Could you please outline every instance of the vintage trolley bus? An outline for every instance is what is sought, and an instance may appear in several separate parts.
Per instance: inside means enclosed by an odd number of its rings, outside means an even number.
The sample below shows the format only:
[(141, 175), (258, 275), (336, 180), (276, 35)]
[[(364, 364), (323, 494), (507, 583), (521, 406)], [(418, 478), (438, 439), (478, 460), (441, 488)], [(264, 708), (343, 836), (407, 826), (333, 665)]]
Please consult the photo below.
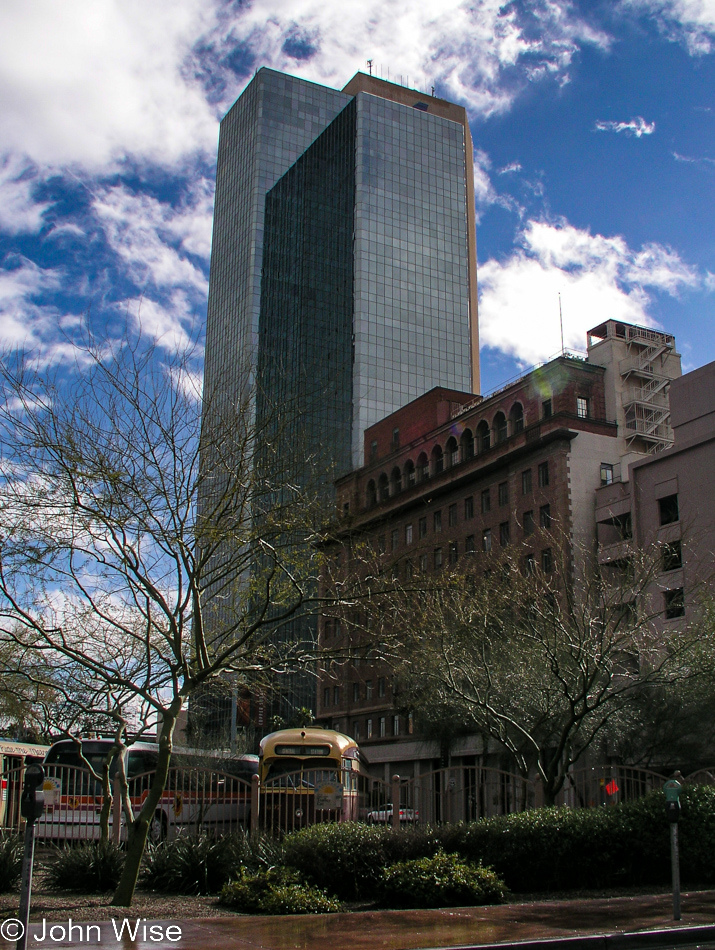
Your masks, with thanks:
[(362, 805), (367, 780), (358, 745), (352, 738), (331, 730), (316, 728), (297, 728), (277, 731), (267, 736), (260, 742), (259, 759), (260, 802), (258, 819), (265, 830), (289, 831), (319, 822), (357, 820), (365, 809)]
[(24, 780), (24, 773), (26, 765), (36, 762), (41, 763), (49, 747), (47, 746), (4, 738), (0, 738), (0, 827), (17, 827), (20, 820), (20, 797)]

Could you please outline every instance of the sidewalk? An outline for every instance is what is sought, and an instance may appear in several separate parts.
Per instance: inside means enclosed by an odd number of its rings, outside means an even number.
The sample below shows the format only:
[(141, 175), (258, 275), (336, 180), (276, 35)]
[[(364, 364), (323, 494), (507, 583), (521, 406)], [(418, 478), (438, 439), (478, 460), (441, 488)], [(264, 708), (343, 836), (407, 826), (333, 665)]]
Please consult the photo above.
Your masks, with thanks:
[[(525, 947), (538, 940), (544, 949), (560, 946), (574, 950), (595, 950), (684, 946), (688, 943), (715, 947), (715, 890), (683, 894), (681, 922), (673, 922), (671, 895), (561, 901), (438, 910), (388, 911), (312, 916), (274, 917), (237, 916), (188, 920), (156, 921), (132, 917), (130, 909), (122, 932), (117, 933), (122, 922), (75, 923), (70, 937), (67, 920), (57, 918), (31, 926), (27, 947), (74, 948), (164, 950), (171, 947), (183, 950), (400, 950), (455, 947), (466, 948), (521, 943)], [(0, 940), (1, 949), (14, 950), (14, 943)], [(606, 940), (594, 935), (611, 935)]]

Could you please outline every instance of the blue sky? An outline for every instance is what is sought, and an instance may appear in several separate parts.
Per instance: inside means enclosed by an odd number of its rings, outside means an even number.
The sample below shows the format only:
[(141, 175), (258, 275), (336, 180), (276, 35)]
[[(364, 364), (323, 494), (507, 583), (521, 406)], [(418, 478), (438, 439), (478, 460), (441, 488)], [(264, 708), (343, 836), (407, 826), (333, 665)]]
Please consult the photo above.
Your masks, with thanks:
[(208, 0), (34, 0), (0, 6), (0, 347), (35, 349), (48, 365), (71, 366), (72, 341), (86, 316), (111, 334), (140, 328), (167, 349), (201, 336), (205, 320), (217, 124), (258, 67), (265, 65), (339, 88), (371, 58), (378, 74), (465, 104), (469, 112), (475, 148), (483, 392), (560, 349), (558, 297), (561, 293), (566, 346), (583, 350), (587, 329), (610, 317), (658, 326), (675, 333), (686, 371), (715, 358), (715, 0), (539, 0), (505, 3), (489, 0), (422, 2), (271, 0), (237, 3)]

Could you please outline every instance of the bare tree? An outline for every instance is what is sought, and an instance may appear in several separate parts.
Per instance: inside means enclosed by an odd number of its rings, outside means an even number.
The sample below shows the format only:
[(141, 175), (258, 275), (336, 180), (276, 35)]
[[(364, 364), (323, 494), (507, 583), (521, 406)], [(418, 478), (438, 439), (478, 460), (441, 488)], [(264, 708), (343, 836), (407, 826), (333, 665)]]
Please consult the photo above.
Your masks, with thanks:
[(656, 597), (661, 551), (631, 552), (628, 562), (603, 570), (585, 552), (576, 552), (576, 576), (573, 549), (553, 538), (552, 556), (542, 565), (526, 560), (517, 548), (474, 561), (471, 569), (452, 574), (444, 573), (418, 595), (403, 595), (399, 610), (403, 637), (401, 673), (408, 700), (428, 723), (434, 709), (448, 710), (453, 719), (495, 741), (507, 752), (524, 775), (535, 769), (543, 784), (545, 802), (554, 802), (572, 765), (610, 729), (615, 735), (635, 725), (644, 695), (655, 692), (673, 699), (682, 685), (704, 678), (715, 668), (715, 637), (707, 625), (669, 627), (662, 623), (662, 597)]
[(75, 373), (53, 376), (20, 355), (8, 355), (0, 367), (0, 635), (17, 650), (80, 668), (119, 727), (129, 711), (146, 722), (158, 723), (159, 763), (146, 801), (130, 825), (126, 862), (113, 902), (124, 907), (131, 903), (149, 826), (166, 783), (176, 721), (188, 698), (227, 673), (238, 683), (283, 674), (313, 660), (311, 645), (281, 636), (281, 630), (302, 612), (316, 609), (315, 540), (323, 513), (305, 489), (276, 484), (269, 465), (257, 465), (257, 452), (266, 453), (266, 440), (256, 427), (251, 394), (233, 402), (224, 394), (205, 412), (215, 394), (203, 394), (192, 353), (169, 357), (141, 341), (113, 346), (90, 338), (76, 352)]

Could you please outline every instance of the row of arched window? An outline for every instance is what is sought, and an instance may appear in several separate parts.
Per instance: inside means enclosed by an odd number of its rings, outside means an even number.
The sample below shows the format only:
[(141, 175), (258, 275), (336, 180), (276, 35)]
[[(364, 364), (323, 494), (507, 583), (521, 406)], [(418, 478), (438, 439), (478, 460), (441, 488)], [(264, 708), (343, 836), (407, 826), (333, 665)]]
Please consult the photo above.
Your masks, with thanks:
[(416, 463), (411, 459), (407, 460), (403, 468), (395, 466), (390, 474), (383, 472), (377, 480), (371, 479), (367, 483), (366, 496), (367, 507), (370, 507), (398, 493), (439, 474), (445, 470), (471, 458), (523, 430), (524, 426), (523, 406), (517, 402), (512, 408), (508, 418), (502, 411), (497, 412), (490, 426), (487, 420), (480, 421), (474, 432), (466, 427), (458, 440), (451, 435), (443, 448), (438, 443), (433, 447), (430, 457), (423, 451), (419, 456)]

